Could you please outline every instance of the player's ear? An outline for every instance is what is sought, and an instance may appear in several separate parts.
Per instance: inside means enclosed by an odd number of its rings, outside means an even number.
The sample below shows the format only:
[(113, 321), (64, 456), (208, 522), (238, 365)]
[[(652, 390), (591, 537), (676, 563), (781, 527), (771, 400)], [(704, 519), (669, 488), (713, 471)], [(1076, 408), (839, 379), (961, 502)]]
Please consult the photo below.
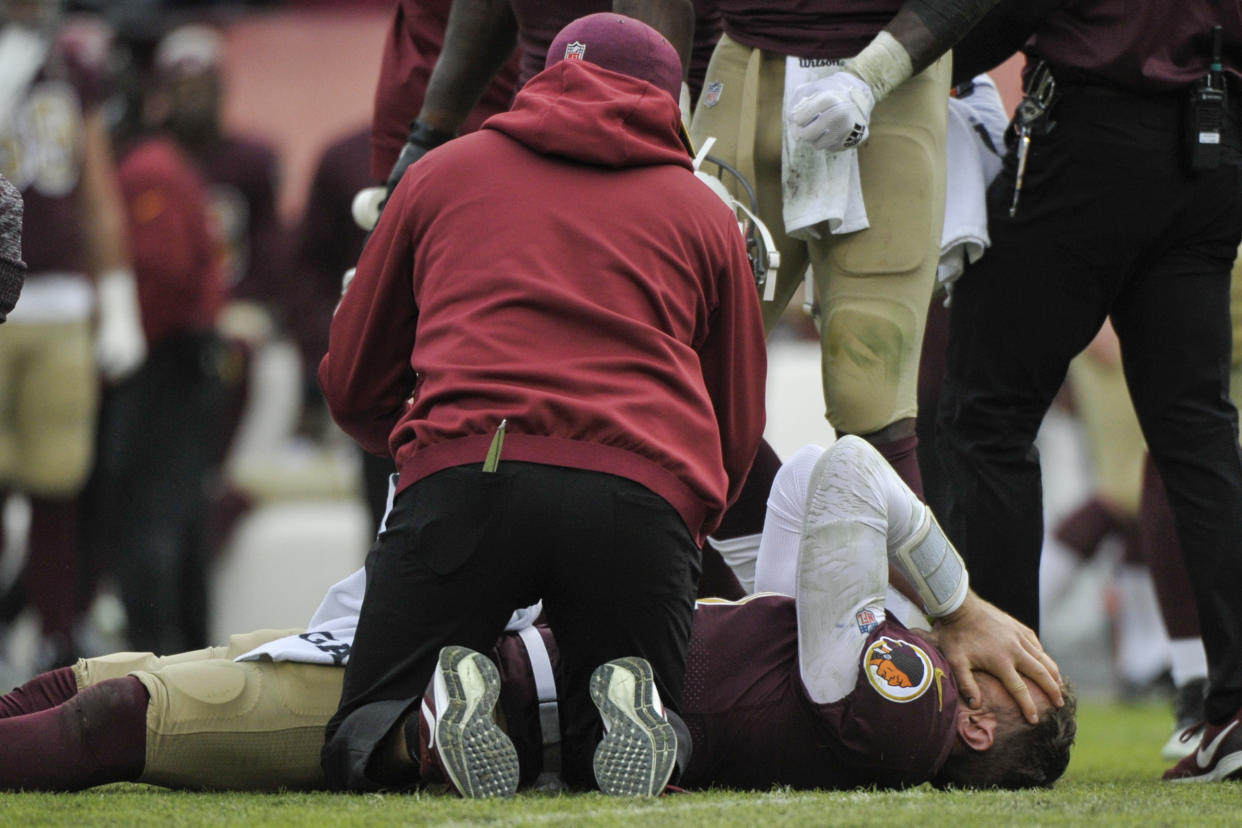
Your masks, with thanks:
[(959, 738), (971, 749), (975, 751), (985, 751), (992, 747), (995, 740), (997, 725), (997, 718), (995, 713), (987, 710), (974, 710), (961, 705), (958, 710), (956, 722), (956, 728)]

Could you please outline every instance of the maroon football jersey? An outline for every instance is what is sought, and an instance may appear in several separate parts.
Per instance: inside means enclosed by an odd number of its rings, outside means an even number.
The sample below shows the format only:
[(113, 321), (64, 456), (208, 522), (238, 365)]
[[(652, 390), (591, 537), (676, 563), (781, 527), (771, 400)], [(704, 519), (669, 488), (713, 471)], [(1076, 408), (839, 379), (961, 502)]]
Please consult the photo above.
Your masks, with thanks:
[(733, 39), (745, 45), (787, 55), (806, 58), (833, 59), (850, 57), (860, 51), (894, 15), (902, 4), (902, 0), (767, 0), (761, 3), (749, 0), (718, 0), (717, 5), (723, 18), (725, 32)]
[(371, 128), (364, 127), (330, 143), (320, 157), (296, 237), (295, 250), (290, 266), (290, 284), (286, 292), (286, 321), (297, 339), (306, 366), (316, 366), (327, 351), (329, 329), (333, 311), (341, 295), (343, 274), (356, 263), (367, 234), (351, 218), (351, 202), (359, 190), (372, 184), (369, 174)]
[(282, 303), (280, 276), (282, 272), (281, 227), (276, 208), (276, 197), (278, 186), (278, 168), (275, 150), (269, 144), (253, 139), (226, 135), (205, 148), (199, 158), (202, 171), (208, 185), (209, 204), (215, 231), (223, 242), (225, 250), (225, 271), (234, 297), (258, 300), (278, 308)]
[[(519, 27), (519, 50), (522, 55), (518, 80), (519, 88), (545, 67), (548, 46), (563, 27), (579, 17), (612, 10), (611, 0), (560, 0), (554, 3), (543, 0), (513, 0), (512, 5)], [(710, 0), (697, 0), (695, 4), (696, 19), (690, 80), (692, 94), (696, 94), (706, 68), (706, 60), (719, 37), (721, 30), (721, 22)]]
[[(891, 617), (875, 627), (854, 664), (858, 674), (855, 689), (837, 702), (819, 705), (810, 699), (799, 674), (796, 615), (793, 597), (765, 593), (739, 602), (698, 603), (693, 623), (681, 713), (694, 739), (691, 759), (678, 784), (687, 788), (765, 789), (782, 784), (799, 789), (841, 789), (868, 786), (895, 787), (921, 784), (933, 778), (955, 744), (958, 696), (953, 676), (943, 655), (919, 635)], [(506, 635), (493, 654), (509, 682), (502, 693), (502, 703), (523, 762), (538, 756), (537, 723), (513, 710), (531, 699), (529, 662), (516, 635)], [(504, 701), (504, 693), (518, 693), (516, 705)]]
[[(384, 183), (404, 144), (410, 130), (409, 125), (421, 108), (428, 80), (443, 47), (444, 33), (451, 0), (399, 0), (384, 46), (376, 92), (371, 140), (371, 175), (376, 183)], [(463, 134), (473, 131), (489, 116), (507, 110), (511, 104), (517, 72), (518, 59), (516, 53), (494, 78), (462, 128)]]
[(1223, 28), (1223, 71), (1237, 78), (1242, 76), (1238, 47), (1242, 40), (1242, 15), (1235, 4), (1222, 4), (1213, 0), (1186, 0), (1176, 3), (1133, 3), (1126, 0), (1080, 0), (1065, 4), (1042, 22), (1028, 50), (1058, 66), (1083, 70), (1141, 93), (1161, 93), (1182, 88), (1204, 76), (1211, 59), (1210, 33), (1214, 24)]
[(5, 123), (0, 123), (0, 171), (22, 192), (24, 203), (23, 252), (31, 277), (43, 272), (55, 271), (84, 273), (86, 266), (81, 227), (83, 222), (80, 192), (84, 119), (98, 106), (105, 94), (102, 67), (86, 64), (60, 41), (52, 50), (45, 65)]
[(692, 758), (681, 779), (682, 786), (757, 789), (786, 784), (796, 788), (849, 788), (867, 785), (891, 786), (914, 785), (930, 780), (945, 760), (956, 737), (957, 690), (947, 661), (933, 646), (892, 618), (872, 630), (856, 666), (858, 676), (855, 690), (837, 702), (818, 705), (809, 699), (799, 672), (794, 598), (763, 594), (732, 605), (701, 603), (696, 610), (689, 652), (682, 713), (694, 740)]

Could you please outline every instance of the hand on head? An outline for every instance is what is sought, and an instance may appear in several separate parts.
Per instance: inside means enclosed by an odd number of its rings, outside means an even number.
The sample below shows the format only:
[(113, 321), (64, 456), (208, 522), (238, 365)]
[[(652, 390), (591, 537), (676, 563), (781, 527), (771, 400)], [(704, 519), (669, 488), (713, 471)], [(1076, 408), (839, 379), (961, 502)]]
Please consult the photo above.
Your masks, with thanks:
[(931, 637), (952, 666), (958, 685), (960, 695), (967, 707), (979, 709), (983, 700), (974, 670), (986, 671), (1008, 692), (1028, 722), (1035, 723), (1040, 717), (1030, 688), (1035, 685), (1057, 708), (1064, 704), (1061, 675), (1054, 661), (1047, 655), (1034, 632), (1028, 627), (979, 597), (972, 591), (959, 609), (935, 622)]

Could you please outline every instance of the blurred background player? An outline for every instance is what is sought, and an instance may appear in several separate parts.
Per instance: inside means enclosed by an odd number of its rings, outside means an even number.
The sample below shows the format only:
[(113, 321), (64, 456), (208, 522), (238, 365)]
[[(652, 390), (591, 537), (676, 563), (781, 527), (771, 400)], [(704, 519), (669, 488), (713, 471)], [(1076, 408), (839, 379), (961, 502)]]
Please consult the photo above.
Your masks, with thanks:
[(148, 66), (139, 79), (135, 105), (116, 126), (119, 175), (129, 241), (149, 355), (144, 365), (131, 376), (106, 389), (102, 397), (95, 468), (84, 498), (87, 520), (82, 543), (95, 563), (116, 581), (125, 611), (127, 644), (136, 650), (190, 649), (206, 645), (208, 617), (209, 505), (218, 485), (218, 468), (223, 459), (228, 385), (223, 377), (229, 356), (216, 326), (227, 297), (222, 244), (209, 219), (206, 185), (194, 161), (166, 131), (166, 118), (159, 126), (142, 121), (153, 113), (142, 106), (152, 78)]
[(1127, 391), (1117, 335), (1107, 322), (1085, 350), (1070, 363), (1062, 395), (1080, 423), (1089, 454), (1089, 491), (1050, 527), (1042, 552), (1040, 580), (1041, 616), (1051, 619), (1063, 616), (1066, 598), (1073, 600), (1073, 585), (1084, 573), (1082, 567), (1099, 556), (1104, 576), (1097, 602), (1108, 610), (1116, 688), (1122, 700), (1137, 701), (1150, 694), (1167, 692), (1170, 652), (1142, 542), (1140, 502), (1146, 446)]
[(284, 323), (283, 308), (286, 296), (282, 280), (282, 227), (276, 211), (279, 170), (275, 149), (264, 140), (226, 129), (222, 121), (222, 105), (227, 83), (222, 71), (223, 38), (217, 28), (204, 24), (188, 24), (173, 29), (160, 39), (154, 54), (154, 83), (145, 101), (147, 121), (170, 136), (199, 167), (209, 187), (210, 208), (227, 252), (226, 268), (233, 299), (255, 302), (278, 322)]
[[(0, 169), (24, 197), (23, 242), (28, 271), (21, 306), (14, 310), (0, 340), (0, 499), (17, 492), (29, 497), (30, 512), (25, 573), (18, 586), (40, 617), (42, 629), (40, 663), (67, 663), (77, 651), (72, 639), (80, 610), (76, 499), (90, 470), (99, 380), (116, 381), (138, 369), (146, 354), (135, 283), (124, 236), (124, 212), (117, 185), (111, 145), (101, 106), (106, 92), (102, 58), (62, 28), (60, 3), (37, 0), (6, 0), (0, 4)], [(24, 602), (10, 591), (4, 620), (8, 622)]]

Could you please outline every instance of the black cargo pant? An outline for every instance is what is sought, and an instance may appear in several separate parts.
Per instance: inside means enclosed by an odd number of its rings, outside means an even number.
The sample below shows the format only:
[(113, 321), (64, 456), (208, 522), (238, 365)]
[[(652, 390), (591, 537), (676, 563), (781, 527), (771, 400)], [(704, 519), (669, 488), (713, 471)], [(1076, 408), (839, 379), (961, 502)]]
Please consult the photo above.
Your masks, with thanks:
[(1236, 116), (1227, 128), (1222, 167), (1191, 174), (1182, 165), (1179, 143), (1183, 95), (1137, 96), (1105, 86), (1062, 81), (1051, 134), (1034, 138), (1016, 218), (1008, 215), (1016, 173), (1012, 148), (987, 197), (992, 248), (962, 278), (953, 293), (945, 379), (937, 419), (937, 441), (949, 482), (946, 530), (966, 558), (977, 593), (1036, 628), (1038, 623), (1038, 571), (1043, 533), (1040, 466), (1033, 439), (1070, 363), (1110, 317), (1121, 342), (1126, 380), (1147, 444), (1166, 485), (1196, 597), (1210, 666), (1209, 718), (1221, 719), (1242, 706), (1242, 457), (1239, 452), (1237, 413), (1228, 397), (1231, 327), (1229, 309), (1230, 272), (1242, 232), (1242, 186)]
[(440, 648), (453, 643), (486, 653), (492, 649), (512, 611), (543, 599), (544, 614), (555, 635), (560, 656), (557, 680), (561, 722), (562, 775), (573, 788), (593, 788), (592, 756), (603, 726), (588, 694), (590, 675), (598, 665), (621, 656), (640, 655), (652, 664), (660, 697), (672, 712), (680, 708), (696, 587), (700, 572), (700, 551), (678, 513), (663, 499), (637, 483), (609, 474), (530, 463), (501, 461), (497, 472), (485, 473), (478, 464), (445, 469), (414, 484), (397, 496), (385, 527), (368, 556), (366, 591), (338, 711), (328, 724), (322, 758), (328, 784), (335, 789), (358, 790), (408, 787), (418, 778), (383, 778), (372, 761), (377, 746), (418, 702), (433, 673)]

